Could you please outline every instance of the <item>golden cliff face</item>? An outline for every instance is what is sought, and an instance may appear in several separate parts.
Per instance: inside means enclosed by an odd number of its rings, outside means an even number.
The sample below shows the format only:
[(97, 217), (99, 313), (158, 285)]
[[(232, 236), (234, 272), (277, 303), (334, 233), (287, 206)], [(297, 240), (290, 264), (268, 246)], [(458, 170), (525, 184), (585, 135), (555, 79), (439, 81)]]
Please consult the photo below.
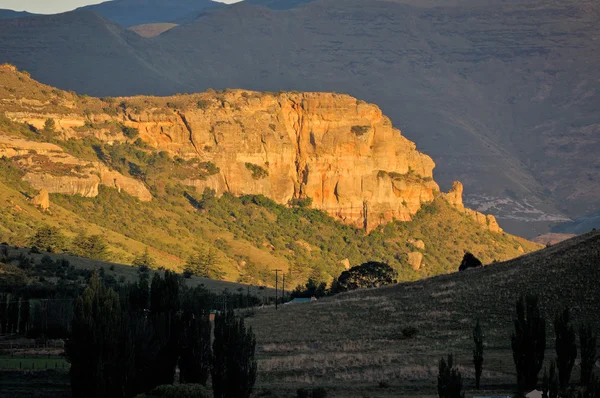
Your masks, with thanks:
[(139, 130), (141, 138), (153, 146), (185, 158), (198, 156), (200, 160), (213, 162), (219, 167), (220, 172), (203, 180), (185, 180), (185, 184), (194, 186), (200, 191), (209, 186), (219, 194), (226, 192), (237, 194), (262, 194), (280, 203), (286, 203), (293, 199), (311, 198), (313, 207), (324, 211), (346, 223), (370, 230), (380, 224), (394, 219), (408, 221), (424, 202), (430, 202), (439, 188), (432, 178), (432, 172), (435, 165), (431, 158), (417, 151), (415, 145), (402, 136), (376, 106), (359, 101), (349, 96), (326, 93), (311, 93), (270, 95), (233, 91), (225, 94), (219, 99), (204, 104), (203, 108), (170, 110), (170, 114), (156, 114), (155, 110), (136, 113), (126, 110), (122, 116), (122, 123)]
[[(2, 100), (0, 108), (8, 118), (42, 129), (47, 118), (55, 121), (56, 131), (62, 139), (92, 137), (108, 142), (130, 141), (116, 125), (138, 129), (140, 138), (149, 146), (177, 157), (215, 163), (218, 173), (195, 179), (186, 179), (179, 181), (202, 192), (207, 187), (215, 190), (219, 196), (226, 191), (235, 195), (261, 194), (283, 204), (295, 199), (312, 199), (312, 207), (322, 210), (345, 223), (369, 230), (392, 220), (408, 221), (426, 203), (432, 201), (439, 188), (432, 178), (435, 165), (430, 157), (417, 151), (414, 143), (406, 139), (377, 106), (363, 102), (349, 96), (329, 93), (260, 93), (235, 90), (168, 97), (136, 97), (107, 99), (103, 100), (55, 91), (48, 95), (49, 88), (36, 82), (28, 84), (26, 98), (19, 97), (20, 83), (15, 81), (13, 90), (16, 94)], [(150, 192), (137, 180), (130, 181), (125, 177), (98, 164), (78, 164), (80, 170), (88, 166), (89, 172), (51, 177), (41, 168), (30, 167), (26, 178), (35, 186), (52, 192), (77, 193), (87, 196), (96, 196), (98, 183), (121, 188), (143, 200), (151, 200)], [(462, 190), (447, 194), (447, 199), (463, 212)], [(474, 219), (484, 218), (483, 224), (500, 231), (493, 217), (471, 212)], [(6, 71), (0, 70), (0, 79)]]

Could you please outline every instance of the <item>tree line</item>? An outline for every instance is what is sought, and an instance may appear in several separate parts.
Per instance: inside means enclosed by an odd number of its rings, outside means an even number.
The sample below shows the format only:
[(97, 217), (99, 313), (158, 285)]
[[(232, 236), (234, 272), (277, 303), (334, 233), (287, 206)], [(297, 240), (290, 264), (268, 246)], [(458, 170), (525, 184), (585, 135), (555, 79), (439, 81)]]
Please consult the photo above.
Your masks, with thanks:
[(93, 275), (84, 291), (76, 300), (71, 337), (67, 340), (65, 350), (67, 359), (71, 363), (70, 378), (74, 397), (130, 397), (150, 391), (160, 386), (174, 384), (178, 367), (180, 383), (206, 386), (210, 377), (214, 396), (219, 398), (248, 397), (252, 391), (257, 375), (256, 361), (254, 357), (256, 342), (251, 328), (246, 328), (243, 318), (237, 318), (232, 309), (216, 315), (214, 322), (214, 340), (211, 345), (211, 326), (203, 289), (183, 289), (182, 279), (173, 272), (166, 271), (163, 276), (156, 273), (151, 280), (143, 274), (138, 281), (117, 292), (104, 284), (97, 274)]
[[(556, 314), (552, 323), (555, 337), (554, 346), (556, 357), (544, 371), (542, 379), (542, 398), (574, 397), (583, 398), (600, 398), (600, 379), (593, 375), (593, 371), (597, 358), (597, 337), (590, 323), (580, 325), (577, 334), (572, 323), (569, 307)], [(543, 366), (546, 347), (546, 320), (539, 308), (537, 295), (518, 298), (516, 305), (516, 315), (514, 319), (514, 331), (511, 336), (511, 345), (517, 380), (518, 395), (522, 396), (539, 387), (539, 375)], [(437, 380), (439, 398), (464, 398), (462, 377), (460, 371), (454, 364), (454, 356), (450, 354), (447, 359), (443, 357), (439, 362), (439, 368)], [(484, 360), (484, 336), (478, 320), (473, 330), (474, 349), (473, 358), (476, 389), (480, 389), (480, 383)], [(580, 378), (578, 387), (570, 384), (573, 368), (578, 354), (577, 335), (579, 336), (580, 370)]]

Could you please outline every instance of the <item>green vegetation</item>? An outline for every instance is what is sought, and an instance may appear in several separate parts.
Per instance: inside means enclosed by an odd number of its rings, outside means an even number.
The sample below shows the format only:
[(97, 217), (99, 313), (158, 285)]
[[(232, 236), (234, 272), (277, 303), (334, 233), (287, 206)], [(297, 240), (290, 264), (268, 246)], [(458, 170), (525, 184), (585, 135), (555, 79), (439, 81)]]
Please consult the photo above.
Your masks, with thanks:
[(365, 288), (372, 288), (384, 286), (397, 283), (397, 273), (393, 268), (386, 264), (377, 262), (367, 262), (367, 263), (354, 267), (347, 271), (342, 272), (338, 279), (332, 283), (332, 291), (337, 292), (343, 292)]
[(437, 379), (438, 395), (441, 398), (464, 398), (464, 394), (462, 391), (462, 379), (460, 371), (454, 367), (453, 355), (449, 353), (447, 361), (443, 358), (439, 361), (439, 371)]
[(563, 311), (557, 314), (554, 320), (555, 342), (556, 360), (559, 378), (559, 382), (561, 390), (566, 391), (570, 380), (572, 371), (577, 355), (576, 337), (574, 328), (570, 323), (570, 311), (566, 307)]
[(356, 125), (351, 127), (351, 131), (357, 136), (362, 136), (369, 132), (369, 131), (371, 127), (369, 126), (360, 126)]
[(233, 311), (229, 310), (225, 314), (216, 314), (214, 329), (213, 356), (211, 371), (211, 380), (213, 387), (214, 398), (248, 398), (252, 392), (257, 376), (257, 363), (255, 359), (255, 353), (256, 341), (251, 328), (246, 329), (243, 318), (237, 319)]
[(473, 351), (473, 362), (475, 370), (476, 389), (479, 390), (483, 364), (483, 334), (481, 328), (480, 322), (478, 320), (473, 330), (473, 336), (475, 347)]
[(516, 302), (516, 318), (514, 322), (515, 330), (512, 336), (512, 344), (513, 356), (516, 369), (518, 389), (522, 392), (528, 392), (536, 388), (538, 379), (538, 375), (542, 367), (546, 345), (546, 339), (545, 320), (540, 311), (537, 297), (528, 295), (525, 299), (522, 297)]
[(261, 166), (250, 163), (245, 163), (245, 167), (252, 172), (252, 178), (256, 180), (259, 180), (265, 178), (269, 175), (268, 171), (262, 167)]

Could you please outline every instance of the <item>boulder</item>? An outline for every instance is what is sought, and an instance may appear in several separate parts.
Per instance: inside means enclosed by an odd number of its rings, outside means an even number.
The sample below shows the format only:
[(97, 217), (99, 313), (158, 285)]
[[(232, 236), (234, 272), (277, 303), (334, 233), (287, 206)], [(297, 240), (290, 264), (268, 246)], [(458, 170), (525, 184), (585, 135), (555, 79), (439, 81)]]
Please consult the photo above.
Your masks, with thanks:
[(42, 188), (38, 194), (33, 198), (32, 197), (31, 203), (39, 207), (40, 209), (45, 210), (49, 209), (50, 205), (50, 200), (48, 191), (44, 188)]

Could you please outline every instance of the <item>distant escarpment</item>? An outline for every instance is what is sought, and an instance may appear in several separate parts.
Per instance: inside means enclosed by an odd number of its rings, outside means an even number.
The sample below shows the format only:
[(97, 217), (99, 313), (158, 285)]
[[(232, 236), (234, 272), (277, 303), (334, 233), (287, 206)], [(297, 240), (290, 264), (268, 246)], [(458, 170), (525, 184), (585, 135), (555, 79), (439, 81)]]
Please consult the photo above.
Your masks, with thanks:
[[(219, 195), (228, 192), (235, 195), (261, 194), (281, 204), (302, 203), (323, 211), (343, 222), (369, 231), (392, 220), (409, 221), (425, 203), (431, 203), (440, 190), (433, 178), (434, 162), (430, 157), (418, 151), (414, 143), (405, 138), (378, 107), (345, 95), (326, 93), (263, 93), (234, 90), (168, 97), (93, 98), (60, 91), (37, 83), (8, 65), (0, 69), (0, 77), (5, 84), (0, 90), (0, 109), (9, 120), (27, 124), (38, 135), (52, 138), (58, 145), (39, 142), (31, 139), (0, 136), (0, 155), (17, 157), (27, 174), (23, 177), (37, 188), (53, 193), (79, 194), (83, 196), (96, 196), (99, 184), (115, 187), (143, 200), (151, 200), (150, 192), (131, 170), (129, 177), (109, 168), (101, 162), (78, 159), (69, 142), (92, 139), (102, 143), (126, 143), (146, 152), (159, 151), (195, 167), (197, 171), (171, 175), (169, 179), (202, 192), (209, 187)], [(494, 218), (465, 208), (462, 203), (462, 184), (456, 183), (452, 191), (444, 196), (450, 203), (493, 232), (502, 231)]]

